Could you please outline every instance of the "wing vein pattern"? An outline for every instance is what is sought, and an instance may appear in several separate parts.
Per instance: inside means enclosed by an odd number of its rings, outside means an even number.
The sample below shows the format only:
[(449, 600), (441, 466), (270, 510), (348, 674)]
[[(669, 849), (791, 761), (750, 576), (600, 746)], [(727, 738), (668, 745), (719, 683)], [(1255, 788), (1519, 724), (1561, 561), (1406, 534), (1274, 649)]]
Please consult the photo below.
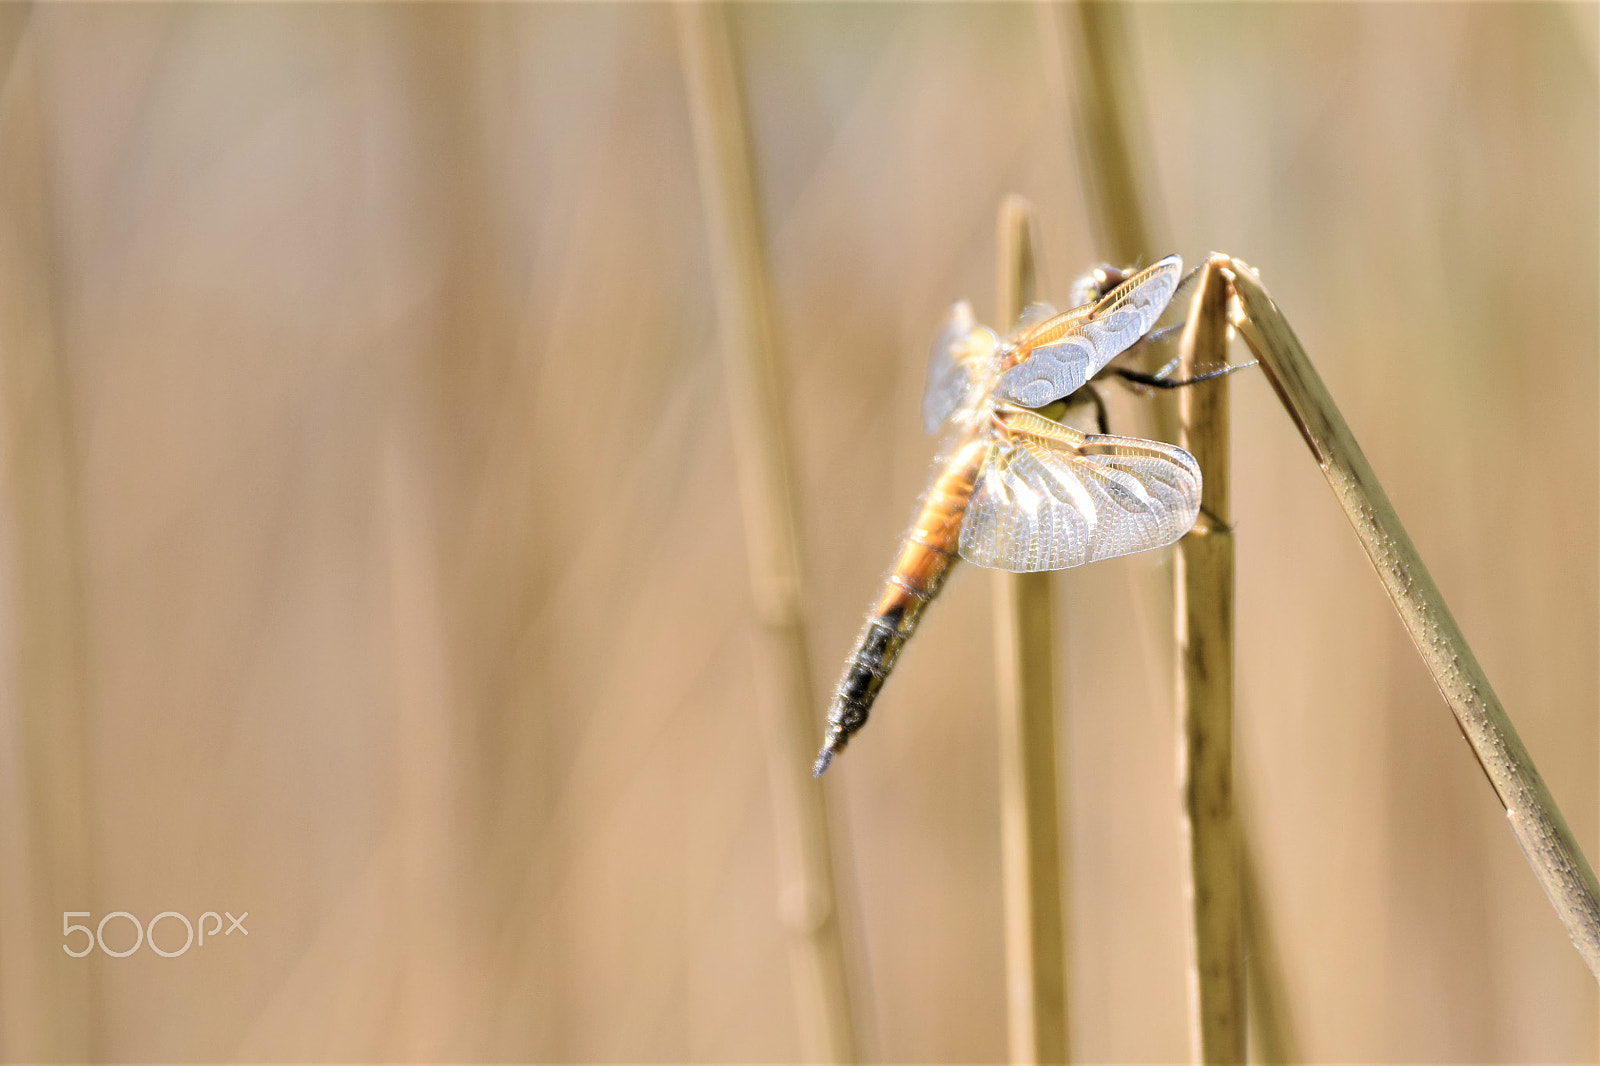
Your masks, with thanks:
[(955, 412), (972, 400), (979, 378), (977, 371), (991, 360), (996, 346), (996, 335), (986, 327), (976, 324), (970, 304), (963, 299), (951, 308), (931, 349), (928, 364), (928, 372), (923, 401), (923, 426), (929, 434), (937, 434)]
[(1041, 325), (1023, 338), (1024, 358), (1000, 376), (994, 395), (1026, 407), (1038, 408), (1078, 390), (1106, 364), (1145, 334), (1158, 320), (1172, 298), (1182, 275), (1182, 259), (1177, 256), (1168, 256), (1111, 291), (1085, 314), (1080, 308)]
[(1182, 448), (1156, 441), (1080, 432), (1027, 412), (1011, 412), (1007, 420), (1009, 438), (995, 442), (980, 474), (961, 527), (958, 553), (977, 565), (1017, 572), (1060, 569), (1173, 544), (1191, 528), (1199, 512), (1202, 476), (1195, 460)]

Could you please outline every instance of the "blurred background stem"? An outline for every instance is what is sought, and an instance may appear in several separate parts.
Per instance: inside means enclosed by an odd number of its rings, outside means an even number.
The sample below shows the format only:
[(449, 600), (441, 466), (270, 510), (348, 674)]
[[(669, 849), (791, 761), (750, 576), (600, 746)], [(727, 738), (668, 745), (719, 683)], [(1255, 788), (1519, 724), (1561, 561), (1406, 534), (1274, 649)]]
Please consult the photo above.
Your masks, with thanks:
[[(1066, 113), (1096, 254), (1115, 266), (1148, 265), (1160, 253), (1161, 234), (1150, 218), (1158, 213), (1139, 173), (1137, 132), (1138, 82), (1127, 58), (1125, 12), (1120, 3), (1092, 2), (1056, 3), (1043, 1), (1037, 8), (1045, 54), (1044, 68), (1051, 95)], [(1157, 438), (1174, 441), (1177, 430), (1176, 398), (1167, 393), (1151, 396), (1148, 405)]]
[(755, 676), (764, 720), (779, 869), (780, 911), (790, 938), (790, 954), (804, 1058), (809, 1061), (852, 1062), (856, 1054), (832, 867), (824, 786), (810, 778), (812, 753), (821, 735), (819, 708), (810, 678), (800, 591), (799, 546), (764, 241), (734, 45), (722, 4), (684, 3), (675, 8), (694, 133), (719, 320), (728, 411), (732, 427), (757, 623), (754, 635)]
[(0, 734), (0, 779), (5, 781), (0, 840), (25, 842), (25, 862), (0, 864), (0, 925), (7, 931), (0, 959), (0, 1056), (89, 1061), (94, 1057), (102, 1029), (95, 968), (61, 963), (61, 911), (96, 907), (93, 784), (87, 723), (89, 652), (84, 585), (84, 533), (79, 502), (81, 479), (70, 369), (61, 344), (59, 270), (52, 238), (34, 8), (11, 4), (0, 15), (0, 348), (0, 423), (5, 507), (0, 532), (11, 599), (5, 624), (15, 659), (5, 665), (6, 735)]
[[(994, 573), (1002, 831), (1002, 876), (1006, 937), (1007, 1012), (1010, 1056), (1013, 1063), (1057, 1063), (1066, 1061), (1068, 1042), (1066, 1003), (1066, 954), (1064, 933), (1055, 715), (1055, 627), (1050, 572), (1015, 574)], [(1031, 204), (1013, 195), (1004, 201), (999, 212), (997, 243), (996, 324), (1004, 333), (1036, 296), (1036, 258)]]

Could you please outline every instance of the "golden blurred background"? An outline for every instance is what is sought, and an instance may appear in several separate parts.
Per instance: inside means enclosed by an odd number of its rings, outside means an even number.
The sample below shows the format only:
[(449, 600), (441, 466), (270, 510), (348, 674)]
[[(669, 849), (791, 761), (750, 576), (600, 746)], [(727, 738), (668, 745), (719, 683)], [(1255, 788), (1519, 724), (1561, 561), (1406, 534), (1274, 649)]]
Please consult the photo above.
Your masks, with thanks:
[[(755, 626), (696, 160), (674, 13), (668, 5), (176, 4), (0, 7), (0, 1053), (6, 1061), (796, 1061), (803, 1053), (778, 898), (773, 823), (749, 638)], [(1349, 419), (1588, 855), (1600, 855), (1597, 722), (1600, 564), (1600, 126), (1594, 5), (1140, 5), (1126, 8), (1118, 68), (1158, 253), (1226, 250), (1256, 265)], [(1241, 799), (1295, 1037), (1306, 1061), (1595, 1062), (1596, 987), (1526, 866), (1496, 802), (1307, 451), (1258, 371), (1233, 376)], [(1046, 298), (1098, 258), (1059, 66), (1032, 5), (745, 5), (729, 11), (748, 111), (796, 479), (810, 678), (831, 686), (926, 478), (934, 446), (919, 428), (923, 357), (944, 308), (963, 295), (992, 317), (996, 206), (1013, 191), (1037, 205)], [(851, 997), (865, 1059), (976, 1062), (1006, 1058), (991, 584), (963, 567), (908, 649), (868, 728), (827, 777)], [(1082, 1061), (1185, 1061), (1184, 944), (1166, 552), (1073, 570), (1057, 579), (1072, 1055)], [(178, 957), (63, 953), (67, 912), (249, 916)], [(1145, 432), (1149, 402), (1119, 393), (1112, 428)], [(121, 917), (101, 931), (116, 951), (134, 935)]]

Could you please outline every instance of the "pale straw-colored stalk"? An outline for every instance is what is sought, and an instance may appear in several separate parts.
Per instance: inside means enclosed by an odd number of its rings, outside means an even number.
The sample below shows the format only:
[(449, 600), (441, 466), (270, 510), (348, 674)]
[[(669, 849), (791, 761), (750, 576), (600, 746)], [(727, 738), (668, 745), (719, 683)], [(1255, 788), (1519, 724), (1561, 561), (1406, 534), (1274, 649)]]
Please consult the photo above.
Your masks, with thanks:
[[(1238, 839), (1234, 811), (1233, 758), (1234, 547), (1229, 496), (1229, 426), (1228, 377), (1223, 377), (1182, 390), (1179, 405), (1182, 445), (1198, 460), (1203, 476), (1200, 518), (1178, 545), (1175, 563), (1175, 628), (1179, 657), (1176, 678), (1179, 778), (1183, 804), (1185, 896), (1190, 909), (1188, 988), (1191, 1053), (1197, 1063), (1243, 1063), (1246, 1054), (1245, 993)], [(1215, 257), (1203, 266), (1180, 343), (1180, 375), (1188, 378), (1226, 363), (1228, 342), (1226, 257)]]
[[(1097, 253), (1113, 264), (1126, 265), (1146, 259), (1151, 253), (1151, 235), (1123, 113), (1126, 78), (1121, 75), (1120, 10), (1088, 10), (1085, 5), (1041, 0), (1036, 7), (1042, 63), (1049, 99), (1075, 147), (1074, 155)], [(1176, 429), (1172, 403), (1167, 397), (1154, 397), (1149, 407), (1155, 434), (1170, 441)], [(1062, 1055), (1066, 1054), (1065, 996), (1069, 938), (1063, 922), (1063, 992)], [(1015, 1050), (1018, 1024), (1014, 1005), (1012, 1031)], [(1070, 817), (1062, 816), (1070, 831)]]
[[(1114, 3), (1043, 3), (1038, 8), (1046, 53), (1045, 70), (1053, 98), (1070, 102), (1068, 111), (1090, 223), (1098, 249), (1118, 266), (1149, 262), (1159, 253), (1136, 157), (1135, 128), (1129, 116), (1137, 112), (1136, 87), (1126, 59), (1126, 11)], [(1244, 1000), (1230, 983), (1226, 995), (1210, 984), (1232, 970), (1226, 965), (1203, 982), (1197, 971), (1191, 973), (1191, 1020), (1196, 1055), (1206, 1048), (1243, 1046)], [(1222, 562), (1213, 567), (1202, 561), (1202, 552), (1226, 550), (1226, 648), (1231, 665), (1232, 538), (1224, 536), (1179, 549), (1177, 566), (1187, 562), (1204, 577), (1174, 573), (1180, 596), (1187, 580), (1192, 597), (1209, 595), (1209, 589), (1224, 577)], [(1189, 889), (1204, 888), (1203, 870), (1213, 869), (1221, 856), (1209, 843), (1215, 834), (1207, 823), (1196, 826), (1192, 817), (1188, 819)], [(1173, 395), (1160, 392), (1148, 398), (1152, 434), (1168, 441), (1178, 436), (1180, 418)], [(1190, 929), (1191, 964), (1213, 959), (1215, 936), (1196, 924)], [(1174, 603), (1180, 648), (1177, 673), (1196, 670), (1202, 665), (1184, 651), (1183, 603)], [(1187, 747), (1222, 724), (1209, 726), (1187, 718), (1179, 741)], [(1229, 703), (1225, 716), (1231, 732), (1231, 672), (1225, 692), (1209, 690), (1197, 697), (1209, 705), (1223, 698)], [(1222, 454), (1226, 456), (1226, 402), (1223, 398)], [(1211, 920), (1209, 912), (1191, 911), (1195, 924)], [(1218, 764), (1195, 767), (1202, 775), (1219, 773)], [(1198, 781), (1185, 777), (1186, 802), (1196, 799), (1188, 790)], [(1201, 460), (1206, 479), (1211, 479), (1213, 465)], [(1181, 709), (1186, 680), (1178, 677)], [(1268, 1042), (1281, 1043), (1276, 1033), (1268, 1033)], [(1202, 1001), (1209, 1020), (1201, 1024)]]
[[(1133, 116), (1138, 113), (1137, 84), (1127, 60), (1126, 35), (1127, 9), (1116, 3), (1061, 3), (1044, 0), (1038, 6), (1041, 39), (1045, 49), (1044, 70), (1052, 99), (1062, 103), (1073, 137), (1090, 222), (1098, 250), (1117, 266), (1147, 263), (1166, 250), (1156, 247), (1158, 236), (1150, 200), (1141, 180)], [(1160, 392), (1148, 398), (1151, 433), (1164, 440), (1176, 439), (1179, 419), (1174, 395)], [(1292, 1034), (1271, 1029), (1285, 1014), (1277, 1011), (1258, 1019), (1263, 1046), (1293, 1047)], [(1246, 927), (1244, 937), (1256, 952), (1273, 950), (1272, 938)], [(1263, 974), (1281, 975), (1281, 966), (1276, 958), (1263, 962)], [(1273, 1002), (1283, 1002), (1282, 987), (1273, 990)], [(1247, 922), (1260, 910), (1244, 914)]]
[(45, 169), (46, 136), (32, 7), (15, 5), (0, 17), (0, 219), (0, 399), (0, 456), (4, 456), (4, 542), (10, 592), (7, 678), (11, 736), (0, 738), (7, 755), (0, 839), (16, 847), (0, 870), (0, 920), (9, 944), (0, 953), (0, 1057), (88, 1062), (103, 1038), (96, 1011), (98, 968), (89, 960), (63, 956), (62, 911), (99, 911), (95, 893), (92, 836), (93, 793), (85, 713), (89, 702), (88, 635), (83, 588), (83, 528), (78, 502), (80, 464), (75, 445), (73, 396), (56, 325), (59, 314)]
[(810, 1062), (851, 1062), (856, 1054), (839, 917), (837, 912), (824, 789), (810, 776), (811, 756), (822, 727), (806, 654), (795, 510), (764, 242), (734, 45), (722, 5), (682, 4), (675, 8), (693, 128), (721, 332), (721, 348), (757, 622), (754, 633), (755, 675), (764, 723), (780, 883), (780, 911), (786, 925), (804, 1058)]
[(1091, 229), (1098, 249), (1116, 264), (1128, 264), (1151, 252), (1152, 236), (1125, 115), (1129, 87), (1123, 53), (1124, 13), (1116, 3), (1044, 3), (1038, 6), (1042, 42), (1046, 50), (1044, 72), (1054, 101), (1070, 102), (1070, 119)]
[[(1067, 1027), (1055, 732), (1055, 633), (1050, 572), (1015, 574), (1001, 572), (994, 574), (1002, 832), (1002, 855), (1009, 1049), (1013, 1063), (1058, 1063), (1066, 1061)], [(1032, 207), (1023, 199), (1012, 195), (1001, 206), (998, 229), (997, 324), (1005, 330), (1035, 297), (1036, 278)]]
[[(1269, 1066), (1286, 1066), (1303, 1061), (1286, 990), (1286, 980), (1282, 971), (1281, 958), (1263, 893), (1246, 815), (1248, 808), (1240, 805), (1235, 813), (1238, 828), (1241, 910), (1245, 942), (1246, 985), (1249, 1029), (1254, 1038), (1254, 1060)], [(1236, 783), (1239, 775), (1236, 763)]]
[(1600, 885), (1374, 473), (1289, 324), (1248, 266), (1234, 259), (1230, 271), (1237, 298), (1232, 317), (1317, 460), (1408, 631), (1503, 806), (1512, 831), (1540, 883), (1590, 970), (1600, 977)]
[[(1135, 126), (1129, 116), (1137, 113), (1137, 85), (1126, 57), (1126, 12), (1121, 4), (1100, 2), (1057, 3), (1044, 0), (1037, 8), (1044, 55), (1043, 68), (1052, 100), (1063, 106), (1076, 149), (1074, 155), (1097, 253), (1115, 266), (1147, 265), (1165, 251), (1156, 246), (1159, 235), (1151, 221), (1151, 204), (1141, 181), (1134, 138)], [(1178, 430), (1175, 397), (1156, 393), (1147, 404), (1155, 437), (1173, 440)]]

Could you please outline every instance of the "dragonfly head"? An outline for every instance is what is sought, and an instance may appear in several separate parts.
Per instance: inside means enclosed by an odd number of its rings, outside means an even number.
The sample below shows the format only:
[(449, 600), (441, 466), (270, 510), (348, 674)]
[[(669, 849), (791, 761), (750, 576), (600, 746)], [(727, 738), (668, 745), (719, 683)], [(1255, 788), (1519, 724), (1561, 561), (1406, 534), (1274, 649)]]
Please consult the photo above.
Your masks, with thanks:
[(1077, 279), (1069, 292), (1070, 306), (1074, 308), (1097, 302), (1113, 289), (1127, 280), (1133, 274), (1128, 270), (1106, 264), (1099, 264)]

